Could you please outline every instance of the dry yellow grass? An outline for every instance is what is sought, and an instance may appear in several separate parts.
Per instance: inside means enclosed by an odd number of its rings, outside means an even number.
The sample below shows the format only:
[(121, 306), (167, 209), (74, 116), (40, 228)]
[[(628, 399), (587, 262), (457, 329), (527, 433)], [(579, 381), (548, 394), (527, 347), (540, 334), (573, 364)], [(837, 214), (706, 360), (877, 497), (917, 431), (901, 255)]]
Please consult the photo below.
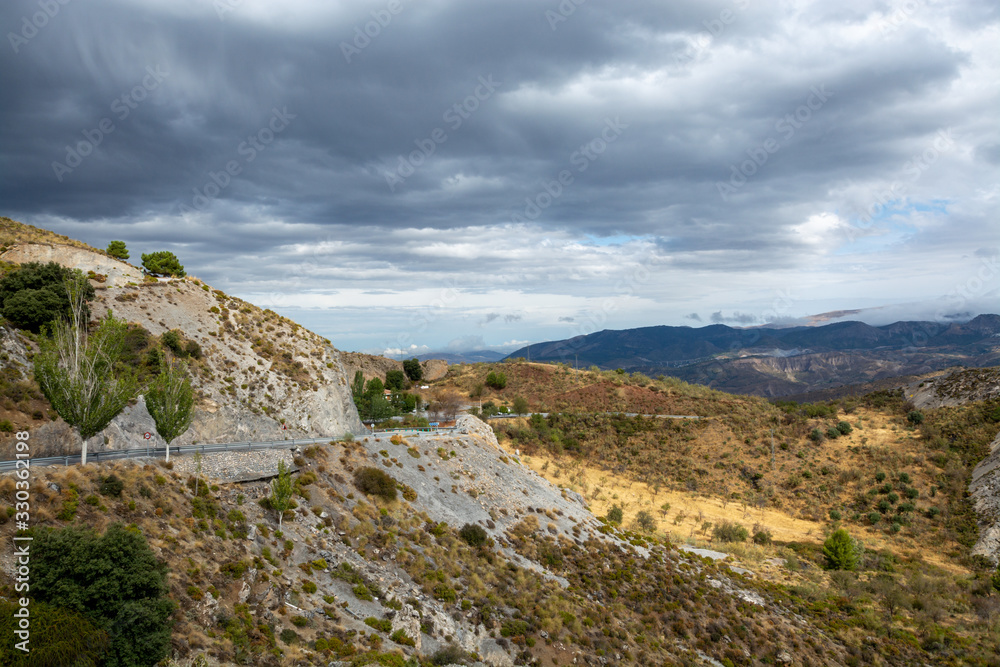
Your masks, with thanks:
[[(702, 529), (706, 522), (716, 525), (724, 521), (739, 523), (751, 529), (756, 525), (771, 532), (773, 539), (778, 542), (822, 543), (832, 530), (833, 524), (798, 518), (778, 509), (752, 507), (735, 500), (723, 503), (722, 499), (709, 495), (661, 489), (657, 492), (647, 484), (563, 457), (541, 454), (521, 459), (526, 465), (550, 481), (584, 495), (594, 516), (604, 516), (613, 504), (617, 504), (624, 509), (624, 524), (629, 527), (639, 511), (646, 510), (656, 519), (658, 531), (677, 543), (685, 543), (728, 551), (727, 545), (713, 544), (711, 527)], [(886, 550), (906, 559), (919, 558), (952, 573), (968, 572), (943, 555), (926, 549), (915, 540), (903, 538), (887, 539), (884, 533), (861, 526), (851, 525), (847, 529), (870, 550)], [(881, 442), (884, 437), (888, 442), (890, 427), (877, 430), (875, 437)], [(755, 560), (774, 554), (762, 549)], [(664, 514), (661, 509), (666, 502), (670, 509)], [(850, 443), (844, 438), (844, 450)]]

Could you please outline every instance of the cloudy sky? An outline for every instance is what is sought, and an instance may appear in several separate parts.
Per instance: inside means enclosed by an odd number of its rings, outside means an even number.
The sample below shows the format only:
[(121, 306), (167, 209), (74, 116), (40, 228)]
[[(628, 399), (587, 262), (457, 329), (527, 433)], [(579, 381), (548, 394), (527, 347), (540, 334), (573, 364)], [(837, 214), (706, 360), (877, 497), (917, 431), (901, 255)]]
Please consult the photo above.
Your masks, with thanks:
[(298, 320), (345, 349), (398, 353), (513, 346), (604, 329), (651, 325), (760, 324), (837, 310), (866, 309), (852, 316), (876, 323), (909, 318), (951, 318), (1000, 310), (1000, 94), (1000, 11), (995, 0), (630, 2), (418, 0), (9, 0), (0, 7), (7, 44), (0, 46), (1, 214), (101, 246), (124, 239), (137, 263), (140, 252), (171, 249), (193, 276)]

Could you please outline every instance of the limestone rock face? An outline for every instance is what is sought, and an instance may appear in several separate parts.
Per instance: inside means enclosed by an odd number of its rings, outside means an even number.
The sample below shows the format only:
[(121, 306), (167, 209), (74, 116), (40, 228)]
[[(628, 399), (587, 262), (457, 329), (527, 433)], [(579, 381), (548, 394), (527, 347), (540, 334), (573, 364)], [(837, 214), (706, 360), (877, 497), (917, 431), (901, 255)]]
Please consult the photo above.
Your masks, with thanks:
[(144, 276), (141, 270), (125, 262), (86, 249), (69, 246), (42, 244), (21, 244), (11, 248), (1, 255), (0, 259), (8, 262), (19, 263), (38, 262), (42, 263), (55, 262), (63, 266), (80, 270), (85, 274), (90, 271), (107, 277), (102, 284), (109, 287), (120, 287), (130, 283), (143, 283)]
[[(191, 277), (146, 283), (137, 268), (84, 247), (38, 244), (18, 244), (3, 254), (2, 259), (13, 262), (50, 261), (107, 277), (93, 283), (97, 292), (91, 311), (98, 316), (110, 311), (117, 317), (139, 325), (156, 337), (172, 330), (178, 332), (185, 345), (196, 344), (201, 352), (197, 359), (188, 358), (191, 380), (197, 396), (191, 428), (171, 445), (325, 437), (336, 438), (362, 429), (350, 392), (341, 354), (328, 340), (273, 312), (213, 289)], [(103, 430), (88, 441), (88, 452), (164, 446), (141, 395)], [(61, 420), (32, 426), (33, 455), (38, 456), (78, 453), (83, 443), (78, 435)], [(5, 327), (0, 330), (0, 350), (4, 355), (1, 366), (24, 379), (32, 375), (29, 344), (19, 332)]]
[(996, 564), (1000, 559), (1000, 433), (991, 444), (991, 454), (974, 469), (969, 489), (973, 505), (979, 518), (980, 536), (972, 550), (972, 554), (979, 554), (991, 559)]

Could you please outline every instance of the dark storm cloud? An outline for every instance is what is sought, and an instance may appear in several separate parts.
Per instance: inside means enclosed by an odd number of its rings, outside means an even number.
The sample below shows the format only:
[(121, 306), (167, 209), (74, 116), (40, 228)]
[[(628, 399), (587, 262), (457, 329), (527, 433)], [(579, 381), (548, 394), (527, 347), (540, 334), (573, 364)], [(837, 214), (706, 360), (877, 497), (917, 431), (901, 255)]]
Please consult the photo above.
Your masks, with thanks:
[[(581, 295), (603, 291), (617, 297), (638, 285), (651, 301), (669, 297), (656, 280), (635, 281), (636, 272), (705, 272), (705, 288), (722, 288), (735, 274), (759, 276), (824, 266), (834, 251), (868, 261), (879, 242), (878, 270), (907, 266), (935, 251), (958, 255), (998, 245), (988, 214), (998, 166), (995, 77), (985, 53), (998, 13), (994, 2), (953, 2), (943, 8), (915, 2), (901, 10), (880, 2), (767, 4), (733, 1), (586, 3), (564, 17), (557, 2), (323, 3), (254, 1), (212, 3), (106, 0), (67, 3), (26, 38), (39, 3), (21, 0), (0, 6), (8, 43), (0, 51), (3, 213), (102, 246), (115, 237), (144, 248), (172, 247), (200, 277), (243, 293), (324, 292), (351, 286), (395, 290), (417, 289), (446, 305), (448, 290), (484, 293), (498, 289)], [(912, 163), (946, 129), (957, 146), (915, 170)], [(607, 248), (575, 243), (589, 234), (651, 239)], [(499, 313), (470, 314), (469, 324), (492, 322)], [(907, 206), (902, 223), (885, 213)], [(724, 305), (710, 298), (689, 308)], [(493, 308), (517, 307), (513, 297)], [(786, 287), (784, 277), (766, 288)]]

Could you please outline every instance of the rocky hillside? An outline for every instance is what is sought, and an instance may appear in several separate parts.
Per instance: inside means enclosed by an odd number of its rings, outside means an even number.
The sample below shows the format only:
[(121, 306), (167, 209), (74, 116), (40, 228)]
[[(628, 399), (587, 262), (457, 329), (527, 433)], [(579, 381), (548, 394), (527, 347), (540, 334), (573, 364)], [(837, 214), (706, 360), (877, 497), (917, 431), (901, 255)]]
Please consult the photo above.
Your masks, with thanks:
[[(159, 280), (144, 278), (138, 268), (78, 243), (56, 244), (40, 230), (26, 226), (19, 232), (9, 220), (3, 227), (7, 246), (0, 260), (15, 263), (53, 261), (89, 274), (97, 295), (91, 312), (101, 313), (109, 311), (149, 333), (138, 336), (138, 347), (170, 331), (176, 331), (184, 345), (201, 352), (188, 359), (198, 399), (191, 428), (174, 445), (290, 437), (337, 436), (361, 429), (339, 351), (328, 341), (282, 316), (216, 290), (194, 278)], [(88, 442), (89, 451), (163, 445), (141, 397)], [(79, 451), (82, 441), (61, 419), (46, 420), (51, 411), (31, 409), (42, 414), (22, 426), (30, 426), (37, 446), (36, 455)], [(23, 333), (4, 326), (0, 339), (5, 353), (2, 372), (9, 382), (30, 382), (31, 371), (29, 359), (36, 345)]]
[[(403, 364), (401, 360), (390, 359), (385, 357), (355, 352), (343, 352), (340, 357), (348, 378), (352, 380), (357, 370), (361, 370), (366, 381), (376, 377), (384, 381), (387, 372), (393, 370), (403, 370)], [(440, 359), (428, 359), (420, 362), (423, 373), (423, 382), (432, 382), (444, 377), (447, 372), (448, 363)]]
[[(131, 463), (35, 470), (32, 488), (34, 525), (60, 526), (72, 521), (100, 529), (117, 520), (136, 524), (169, 568), (170, 597), (177, 603), (172, 638), (173, 664), (314, 665), (416, 667), (453, 664), (506, 665), (778, 665), (914, 664), (926, 654), (900, 637), (856, 637), (849, 630), (835, 631), (841, 611), (804, 600), (800, 591), (770, 583), (746, 569), (731, 571), (712, 552), (685, 552), (653, 536), (619, 531), (594, 518), (580, 496), (548, 483), (498, 446), (488, 426), (466, 415), (455, 432), (334, 442), (295, 453), (297, 508), (287, 514), (278, 533), (275, 514), (258, 503), (267, 493), (266, 480), (231, 483), (220, 472), (244, 465), (273, 475), (275, 462), (208, 456), (201, 467), (206, 477), (196, 495), (192, 463), (181, 457), (169, 468)], [(363, 492), (362, 477), (372, 467), (390, 474), (399, 493), (394, 499)], [(112, 473), (124, 482), (121, 496), (103, 494), (102, 481)], [(13, 503), (13, 479), (1, 479), (0, 503)], [(9, 550), (0, 555), (4, 573), (13, 567)], [(0, 534), (9, 539), (14, 522), (0, 524)], [(3, 573), (0, 584), (10, 586), (13, 580)]]

